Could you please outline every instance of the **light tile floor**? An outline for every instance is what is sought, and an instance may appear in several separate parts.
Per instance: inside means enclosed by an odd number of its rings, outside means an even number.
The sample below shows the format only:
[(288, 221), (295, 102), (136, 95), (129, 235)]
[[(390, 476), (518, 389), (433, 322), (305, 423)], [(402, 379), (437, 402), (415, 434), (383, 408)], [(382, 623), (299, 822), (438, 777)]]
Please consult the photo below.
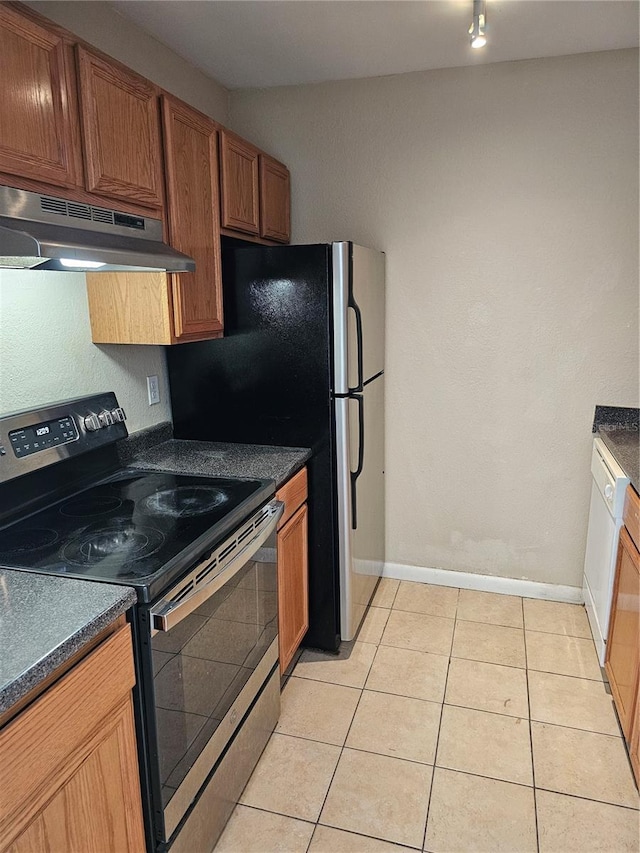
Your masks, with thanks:
[(345, 645), (338, 657), (305, 650), (283, 692), (281, 719), (219, 842), (215, 853), (399, 853), (413, 849), (442, 853), (470, 851), (520, 853), (640, 853), (640, 806), (611, 699), (603, 684), (583, 607), (385, 579), (381, 582), (356, 641)]

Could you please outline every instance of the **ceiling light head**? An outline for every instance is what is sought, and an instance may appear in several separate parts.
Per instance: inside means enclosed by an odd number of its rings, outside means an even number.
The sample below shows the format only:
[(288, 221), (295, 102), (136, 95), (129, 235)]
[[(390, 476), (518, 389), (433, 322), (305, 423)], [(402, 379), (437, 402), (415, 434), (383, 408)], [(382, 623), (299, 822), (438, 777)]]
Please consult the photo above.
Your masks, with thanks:
[(487, 42), (485, 31), (486, 23), (486, 0), (474, 0), (473, 5), (473, 19), (469, 31), (471, 47), (474, 49), (479, 49), (485, 46)]

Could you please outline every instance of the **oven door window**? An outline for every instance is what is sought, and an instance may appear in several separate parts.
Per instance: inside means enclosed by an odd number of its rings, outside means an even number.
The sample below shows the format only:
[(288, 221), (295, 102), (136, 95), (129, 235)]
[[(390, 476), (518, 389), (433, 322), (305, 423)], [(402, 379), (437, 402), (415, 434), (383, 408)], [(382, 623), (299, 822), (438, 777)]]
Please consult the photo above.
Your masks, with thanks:
[[(203, 754), (214, 762), (225, 745), (224, 730), (219, 730), (222, 722), (277, 636), (277, 597), (275, 556), (259, 562), (260, 551), (255, 559), (245, 565), (219, 590), (169, 631), (155, 634), (151, 639), (154, 685), (158, 759), (164, 811), (182, 785), (198, 788), (203, 769), (199, 767), (194, 779), (188, 779), (191, 770)], [(188, 806), (197, 789), (180, 798)], [(263, 553), (275, 554), (275, 550), (263, 549)]]

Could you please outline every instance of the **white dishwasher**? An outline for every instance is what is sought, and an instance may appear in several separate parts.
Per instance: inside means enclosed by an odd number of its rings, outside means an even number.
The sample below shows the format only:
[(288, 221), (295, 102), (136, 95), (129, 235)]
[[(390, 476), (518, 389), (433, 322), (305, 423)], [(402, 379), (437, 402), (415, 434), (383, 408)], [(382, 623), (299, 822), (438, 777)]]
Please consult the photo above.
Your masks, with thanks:
[(609, 619), (615, 572), (619, 531), (621, 526), (625, 493), (629, 480), (601, 439), (596, 436), (593, 446), (591, 467), (592, 483), (587, 542), (584, 567), (583, 589), (586, 609), (600, 664), (604, 666)]

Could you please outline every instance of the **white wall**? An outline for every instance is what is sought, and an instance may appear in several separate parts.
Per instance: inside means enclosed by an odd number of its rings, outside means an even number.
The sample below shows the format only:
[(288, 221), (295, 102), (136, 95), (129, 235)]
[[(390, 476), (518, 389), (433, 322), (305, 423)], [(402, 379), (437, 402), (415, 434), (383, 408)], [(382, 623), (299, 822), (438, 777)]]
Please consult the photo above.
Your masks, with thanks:
[[(0, 415), (54, 401), (106, 391), (114, 391), (127, 414), (127, 426), (131, 432), (171, 419), (165, 359), (162, 348), (149, 346), (97, 345), (92, 344), (84, 274), (0, 270)], [(158, 375), (160, 381), (161, 403), (148, 407), (146, 375)]]
[[(115, 391), (128, 416), (128, 427), (130, 432), (170, 419), (166, 365), (162, 347), (92, 345), (84, 275), (76, 273), (52, 273), (21, 271), (0, 271), (0, 415), (39, 404), (107, 390)], [(34, 2), (29, 5), (219, 121), (227, 122), (227, 91), (119, 14), (105, 2)], [(161, 404), (148, 407), (145, 376), (156, 374), (160, 378)]]
[(33, 0), (26, 4), (39, 13), (62, 26), (208, 115), (226, 125), (228, 116), (228, 93), (226, 89), (190, 64), (184, 59), (122, 15), (105, 0)]
[(387, 428), (387, 560), (394, 563), (468, 571), (568, 585), (580, 585), (588, 509), (591, 425), (595, 403), (638, 406), (638, 52), (627, 50), (316, 85), (230, 93), (230, 125), (287, 163), (292, 170), (294, 241), (349, 239), (386, 250), (388, 275)]

